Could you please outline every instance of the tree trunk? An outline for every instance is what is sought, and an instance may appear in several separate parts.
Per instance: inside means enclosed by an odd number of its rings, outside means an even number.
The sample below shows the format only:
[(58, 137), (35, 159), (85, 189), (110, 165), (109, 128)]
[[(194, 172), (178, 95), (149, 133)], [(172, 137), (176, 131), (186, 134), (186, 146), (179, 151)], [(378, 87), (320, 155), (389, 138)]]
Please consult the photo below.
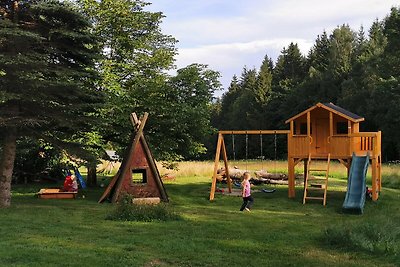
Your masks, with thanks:
[(0, 164), (0, 208), (9, 207), (11, 203), (11, 183), (14, 164), (16, 152), (16, 128), (11, 128), (5, 131), (3, 147)]
[(88, 171), (87, 174), (87, 185), (93, 187), (97, 185), (97, 179), (96, 166), (94, 165), (91, 165), (87, 166)]

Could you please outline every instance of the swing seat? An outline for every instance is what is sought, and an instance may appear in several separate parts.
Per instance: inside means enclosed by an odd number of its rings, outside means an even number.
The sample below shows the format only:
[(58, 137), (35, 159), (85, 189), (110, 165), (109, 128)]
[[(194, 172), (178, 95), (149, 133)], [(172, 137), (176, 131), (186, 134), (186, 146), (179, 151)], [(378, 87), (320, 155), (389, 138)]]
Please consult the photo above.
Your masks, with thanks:
[(277, 190), (275, 189), (262, 189), (262, 192), (267, 193), (273, 193)]
[(234, 184), (235, 186), (240, 188), (241, 186), (241, 184), (236, 182), (234, 182)]
[(224, 189), (218, 188), (216, 188), (216, 192), (218, 192), (223, 193), (224, 191)]

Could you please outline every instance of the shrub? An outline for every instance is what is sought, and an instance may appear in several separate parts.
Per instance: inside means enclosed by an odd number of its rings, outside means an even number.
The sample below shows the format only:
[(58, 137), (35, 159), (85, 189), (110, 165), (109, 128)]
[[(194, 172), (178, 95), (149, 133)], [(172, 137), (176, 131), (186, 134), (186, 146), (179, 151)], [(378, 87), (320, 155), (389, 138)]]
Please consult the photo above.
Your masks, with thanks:
[(395, 255), (399, 254), (400, 245), (399, 241), (400, 237), (400, 226), (390, 221), (381, 222), (377, 221), (375, 222), (361, 222), (343, 225), (335, 225), (324, 230), (323, 237), (325, 243), (336, 248), (343, 249), (348, 249), (356, 251), (364, 251), (378, 254)]
[(129, 221), (143, 221), (147, 222), (156, 221), (160, 221), (177, 220), (181, 218), (169, 208), (167, 203), (161, 203), (157, 205), (142, 205), (132, 204), (132, 198), (126, 195), (117, 205), (116, 209), (106, 217), (110, 220)]

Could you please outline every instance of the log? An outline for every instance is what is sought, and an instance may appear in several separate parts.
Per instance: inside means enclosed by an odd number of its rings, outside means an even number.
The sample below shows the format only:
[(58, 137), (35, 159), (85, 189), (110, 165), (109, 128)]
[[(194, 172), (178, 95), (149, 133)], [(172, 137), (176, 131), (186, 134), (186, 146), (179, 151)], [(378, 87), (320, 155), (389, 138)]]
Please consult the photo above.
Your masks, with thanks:
[(256, 177), (261, 178), (273, 179), (278, 180), (287, 180), (288, 178), (286, 174), (278, 173), (268, 173), (267, 171), (261, 170), (255, 172)]
[[(261, 170), (259, 171), (255, 171), (250, 180), (254, 185), (261, 184), (275, 184), (288, 185), (288, 178), (287, 174), (283, 173), (269, 173), (265, 170)], [(243, 176), (244, 172), (250, 172), (246, 170), (239, 169), (235, 166), (234, 168), (229, 168), (229, 172), (231, 180), (241, 181)], [(217, 170), (217, 180), (220, 182), (226, 182), (226, 174), (225, 169), (226, 168), (222, 167)], [(296, 180), (303, 180), (305, 175), (301, 174), (296, 174), (295, 177)]]
[[(243, 178), (243, 174), (250, 171), (246, 170), (239, 169), (236, 167), (233, 168), (229, 168), (229, 172), (230, 178), (236, 180), (240, 180)], [(221, 168), (217, 170), (217, 171), (218, 176), (216, 177), (221, 177), (222, 179), (226, 179), (226, 175), (225, 168), (221, 167)]]
[(163, 175), (162, 174), (161, 179), (164, 181), (170, 180), (175, 181), (176, 177), (176, 175), (171, 173), (167, 173)]

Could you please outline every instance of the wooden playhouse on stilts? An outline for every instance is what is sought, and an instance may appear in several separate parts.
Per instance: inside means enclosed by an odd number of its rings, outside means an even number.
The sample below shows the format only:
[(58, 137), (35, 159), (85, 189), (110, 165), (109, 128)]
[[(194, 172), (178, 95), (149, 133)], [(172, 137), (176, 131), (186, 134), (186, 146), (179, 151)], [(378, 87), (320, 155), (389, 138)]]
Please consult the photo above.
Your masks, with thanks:
[[(310, 199), (322, 200), (324, 205), (326, 204), (326, 194), (328, 186), (329, 167), (331, 160), (337, 160), (347, 168), (347, 173), (350, 174), (350, 168), (353, 156), (368, 156), (371, 162), (372, 178), (372, 200), (377, 201), (381, 187), (381, 132), (359, 132), (359, 126), (360, 122), (364, 121), (364, 118), (348, 111), (331, 103), (319, 103), (285, 121), (290, 124), (290, 132), (288, 136), (288, 160), (289, 198), (295, 197), (295, 167), (299, 162), (304, 161), (305, 184), (304, 188), (303, 203)], [(321, 196), (316, 197), (309, 194), (309, 190), (312, 184), (312, 172), (323, 172), (322, 181), (320, 188), (322, 192)], [(313, 168), (313, 161), (321, 160), (326, 162), (325, 167), (321, 168)]]
[[(210, 194), (210, 200), (214, 199), (220, 156), (222, 155), (225, 167), (227, 171), (229, 192), (231, 192), (227, 154), (224, 141), (224, 134), (286, 134), (288, 146), (288, 198), (295, 198), (295, 166), (304, 161), (304, 186), (303, 203), (313, 199), (322, 201), (323, 205), (326, 205), (328, 185), (329, 169), (331, 160), (337, 160), (347, 168), (349, 185), (353, 172), (364, 175), (356, 179), (364, 181), (356, 187), (360, 196), (365, 190), (365, 176), (370, 160), (372, 173), (372, 200), (377, 201), (381, 188), (381, 132), (360, 132), (359, 124), (364, 118), (331, 103), (319, 103), (285, 121), (290, 125), (290, 130), (267, 130), (219, 131), (213, 177)], [(362, 157), (365, 164), (359, 164), (361, 167), (351, 167), (353, 159)], [(324, 161), (323, 168), (320, 163), (315, 167), (315, 161)], [(318, 195), (310, 194), (314, 191), (319, 191)]]

